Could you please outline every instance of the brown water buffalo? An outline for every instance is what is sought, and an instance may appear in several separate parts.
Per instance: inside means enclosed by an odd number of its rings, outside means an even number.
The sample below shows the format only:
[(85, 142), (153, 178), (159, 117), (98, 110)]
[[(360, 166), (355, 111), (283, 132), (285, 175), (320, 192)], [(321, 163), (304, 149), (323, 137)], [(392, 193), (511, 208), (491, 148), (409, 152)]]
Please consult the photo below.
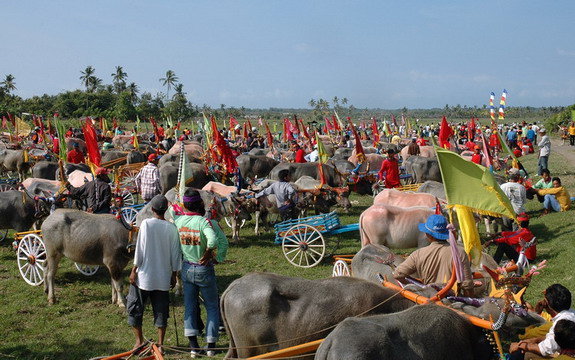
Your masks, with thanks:
[(237, 161), (242, 177), (246, 180), (258, 178), (258, 179), (265, 178), (272, 170), (275, 166), (280, 163), (276, 160), (266, 156), (246, 155), (244, 154), (237, 157)]
[(418, 247), (423, 247), (429, 244), (424, 233), (420, 232), (418, 228), (418, 223), (424, 223), (430, 215), (434, 214), (434, 210), (428, 207), (419, 207), (403, 208), (395, 206), (380, 204), (374, 204), (363, 212), (360, 216), (359, 224), (362, 246), (372, 243), (386, 246), (393, 249), (400, 249)]
[(83, 139), (77, 138), (72, 138), (69, 137), (65, 138), (66, 149), (69, 151), (73, 149), (73, 144), (76, 143), (78, 144), (79, 148), (79, 150), (83, 152), (85, 155), (86, 151), (86, 147), (85, 142)]
[[(435, 157), (435, 151), (433, 147), (434, 146), (420, 146), (420, 155), (418, 156), (430, 158), (431, 157)], [(411, 155), (408, 154), (408, 147), (404, 147), (400, 152), (401, 158), (402, 156), (403, 161), (407, 160)]]
[(67, 209), (58, 209), (49, 216), (42, 225), (42, 234), (46, 249), (46, 270), (44, 276), (44, 284), (49, 303), (53, 304), (56, 299), (54, 291), (54, 279), (60, 260), (64, 256), (75, 262), (87, 265), (106, 265), (112, 277), (112, 302), (122, 307), (126, 305), (122, 293), (123, 286), (121, 277), (122, 271), (131, 259), (127, 247), (129, 239), (129, 231), (112, 215), (102, 215), (92, 214), (77, 210)]
[(393, 189), (383, 189), (374, 199), (374, 204), (381, 204), (390, 205), (407, 208), (408, 207), (420, 206), (432, 208), (436, 206), (436, 203), (439, 199), (440, 204), (444, 204), (445, 200), (436, 198), (436, 197), (430, 194), (410, 192), (404, 191), (404, 192)]
[(24, 150), (16, 150), (4, 149), (0, 151), (0, 172), (4, 173), (8, 171), (13, 171), (18, 173), (20, 182), (24, 180), (26, 174), (30, 168), (30, 163), (25, 161)]
[[(204, 151), (202, 146), (200, 143), (193, 141), (184, 141), (184, 150), (189, 157), (194, 157), (199, 158), (203, 155)], [(180, 141), (177, 141), (168, 151), (169, 154), (180, 154), (181, 143)]]
[[(268, 177), (273, 180), (279, 180), (278, 175), (279, 171), (285, 169), (289, 170), (291, 180), (295, 181), (303, 176), (309, 176), (317, 180), (320, 180), (320, 174), (318, 164), (317, 162), (310, 162), (306, 163), (280, 163), (272, 169)], [(342, 179), (336, 175), (334, 168), (330, 165), (324, 163), (322, 166), (326, 182), (326, 184), (333, 187), (343, 186), (347, 184), (342, 184)]]
[[(178, 180), (178, 174), (179, 164), (174, 162), (166, 162), (159, 168), (160, 174), (160, 182), (162, 189), (162, 194), (165, 194), (177, 184)], [(192, 175), (187, 181), (186, 186), (200, 189), (210, 181), (211, 179), (206, 172), (205, 165), (197, 163), (189, 163)]]
[(395, 292), (364, 280), (347, 277), (338, 277), (316, 280), (308, 280), (267, 273), (250, 273), (231, 283), (221, 297), (221, 308), (222, 316), (230, 342), (226, 358), (245, 358), (323, 338), (330, 332), (332, 327), (348, 317), (372, 314), (397, 312), (411, 306), (411, 302), (399, 296), (392, 297)]
[(351, 207), (351, 203), (349, 199), (349, 187), (340, 187), (336, 188), (332, 187), (323, 187), (319, 189), (321, 182), (308, 176), (303, 176), (295, 181), (295, 189), (302, 191), (311, 191), (316, 197), (315, 202), (318, 202), (319, 197), (327, 202), (328, 208), (337, 204), (347, 212)]
[(373, 359), (406, 360), (440, 360), (457, 358), (463, 360), (487, 360), (493, 358), (494, 350), (480, 328), (475, 327), (464, 317), (449, 309), (436, 305), (419, 305), (397, 313), (376, 315), (360, 318), (348, 318), (340, 323), (318, 348), (315, 360), (369, 360)]

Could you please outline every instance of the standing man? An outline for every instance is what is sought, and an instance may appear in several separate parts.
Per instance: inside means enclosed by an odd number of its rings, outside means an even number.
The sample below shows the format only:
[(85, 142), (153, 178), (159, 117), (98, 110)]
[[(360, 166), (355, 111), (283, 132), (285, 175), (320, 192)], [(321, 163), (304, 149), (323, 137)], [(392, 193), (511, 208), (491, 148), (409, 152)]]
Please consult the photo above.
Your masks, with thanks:
[(79, 150), (79, 144), (76, 142), (73, 143), (73, 149), (67, 153), (67, 162), (70, 163), (77, 164), (84, 163), (84, 156), (83, 152)]
[(420, 154), (420, 148), (416, 138), (412, 138), (411, 141), (412, 142), (408, 145), (408, 149), (407, 151), (408, 155), (415, 156), (421, 155)]
[(138, 190), (145, 202), (149, 202), (156, 195), (161, 193), (160, 177), (159, 170), (157, 166), (158, 159), (156, 154), (150, 154), (148, 157), (148, 162), (140, 171), (135, 178), (135, 182)]
[[(408, 258), (397, 267), (393, 274), (396, 279), (400, 281), (416, 272), (424, 284), (441, 283), (450, 278), (452, 274), (452, 250), (448, 242), (449, 234), (447, 227), (447, 220), (443, 215), (429, 215), (426, 223), (419, 224), (419, 231), (425, 233), (430, 244), (411, 253)], [(462, 249), (458, 248), (459, 255), (463, 268), (463, 278), (462, 286), (465, 296), (470, 296), (473, 291), (473, 283), (469, 259)]]
[(542, 127), (539, 131), (542, 137), (538, 144), (539, 150), (538, 171), (538, 175), (541, 176), (543, 169), (548, 169), (548, 161), (550, 153), (551, 146), (551, 142), (549, 138), (546, 134), (546, 130)]
[(181, 267), (181, 252), (177, 227), (164, 219), (164, 214), (168, 207), (168, 201), (164, 195), (156, 195), (151, 201), (151, 205), (153, 216), (142, 221), (138, 234), (135, 251), (134, 264), (129, 279), (131, 283), (127, 300), (128, 323), (132, 326), (136, 341), (134, 349), (141, 347), (145, 342), (142, 330), (142, 320), (146, 301), (150, 298), (154, 316), (154, 323), (158, 330), (158, 340), (157, 345), (161, 348), (163, 344), (169, 316), (169, 290), (175, 286), (177, 272)]
[(506, 138), (507, 136), (507, 142), (510, 148), (510, 149), (514, 149), (517, 145), (517, 133), (516, 126), (513, 126), (507, 133)]
[(395, 156), (395, 149), (388, 149), (388, 157), (383, 162), (378, 174), (379, 181), (385, 179), (385, 188), (395, 188), (401, 186), (399, 172), (399, 168), (397, 159)]
[(568, 131), (569, 135), (570, 143), (571, 146), (575, 146), (575, 123), (572, 121), (569, 126)]

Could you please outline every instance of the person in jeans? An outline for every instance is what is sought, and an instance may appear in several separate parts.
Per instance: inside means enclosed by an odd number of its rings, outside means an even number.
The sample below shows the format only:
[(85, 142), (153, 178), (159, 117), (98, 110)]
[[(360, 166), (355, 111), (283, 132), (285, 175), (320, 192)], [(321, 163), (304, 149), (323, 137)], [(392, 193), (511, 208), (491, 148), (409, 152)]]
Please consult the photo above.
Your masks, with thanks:
[(566, 188), (562, 186), (560, 178), (556, 177), (552, 178), (553, 187), (548, 189), (538, 189), (537, 194), (544, 197), (543, 205), (544, 209), (544, 215), (552, 211), (558, 212), (562, 211), (566, 211), (570, 209), (571, 205), (571, 198), (569, 193)]
[(544, 169), (548, 169), (548, 161), (550, 153), (551, 146), (551, 142), (549, 138), (546, 134), (546, 130), (542, 127), (538, 132), (543, 136), (538, 144), (539, 149), (538, 168), (538, 175), (541, 176)]
[(198, 343), (197, 336), (201, 333), (198, 322), (198, 300), (201, 293), (207, 313), (207, 322), (206, 333), (207, 351), (206, 355), (215, 356), (214, 348), (219, 336), (218, 329), (220, 322), (218, 293), (214, 265), (220, 262), (224, 261), (227, 249), (227, 240), (218, 225), (203, 217), (205, 210), (201, 196), (197, 190), (187, 189), (182, 199), (184, 210), (177, 205), (173, 205), (170, 212), (178, 229), (181, 249), (183, 254), (182, 277), (184, 296), (184, 335), (188, 337), (191, 348), (191, 357), (195, 358), (204, 354)]

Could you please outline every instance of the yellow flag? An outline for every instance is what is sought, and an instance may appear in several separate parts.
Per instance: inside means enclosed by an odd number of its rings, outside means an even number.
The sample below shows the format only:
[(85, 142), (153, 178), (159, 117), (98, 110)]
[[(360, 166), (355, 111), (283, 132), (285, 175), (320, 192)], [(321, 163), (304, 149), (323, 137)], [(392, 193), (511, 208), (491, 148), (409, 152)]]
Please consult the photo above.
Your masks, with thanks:
[(319, 159), (320, 164), (321, 163), (325, 163), (328, 161), (329, 157), (323, 143), (319, 137), (318, 132), (316, 132), (316, 141)]
[(21, 137), (23, 136), (27, 136), (29, 135), (32, 127), (20, 118), (19, 117), (15, 117), (16, 127), (17, 131), (17, 135)]
[(457, 216), (465, 250), (474, 265), (479, 265), (481, 260), (482, 248), (478, 231), (475, 222), (474, 216), (471, 208), (461, 205), (455, 205)]

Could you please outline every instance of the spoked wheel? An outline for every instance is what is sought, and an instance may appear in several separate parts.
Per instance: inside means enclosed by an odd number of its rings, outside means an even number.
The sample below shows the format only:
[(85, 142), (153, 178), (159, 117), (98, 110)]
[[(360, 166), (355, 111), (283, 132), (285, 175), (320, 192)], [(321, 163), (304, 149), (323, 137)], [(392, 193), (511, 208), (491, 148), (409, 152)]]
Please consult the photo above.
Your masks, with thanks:
[[(226, 223), (229, 228), (232, 228), (232, 221), (231, 217), (224, 217)], [(241, 228), (245, 225), (246, 221), (247, 220), (243, 219), (242, 220), (240, 224), (240, 228)]]
[(96, 265), (88, 265), (77, 263), (75, 263), (75, 266), (79, 272), (86, 276), (92, 276), (98, 272), (100, 266)]
[(322, 233), (311, 225), (303, 224), (298, 224), (291, 227), (286, 233), (283, 238), (282, 247), (284, 255), (289, 262), (296, 266), (304, 268), (310, 268), (316, 266), (323, 259), (325, 252), (325, 242)]
[(3, 183), (1, 184), (0, 185), (0, 192), (3, 192), (12, 190), (16, 190), (16, 188), (12, 185), (7, 183)]
[(135, 225), (138, 212), (138, 211), (131, 207), (125, 207), (120, 210), (121, 211), (121, 215), (125, 222), (130, 225), (133, 226)]
[(347, 276), (347, 277), (351, 276), (350, 268), (346, 262), (342, 260), (337, 260), (334, 265), (333, 268), (332, 273), (332, 277), (334, 277)]
[(136, 184), (135, 179), (139, 172), (139, 170), (133, 169), (128, 169), (123, 171), (121, 175), (120, 186), (123, 188), (127, 187), (131, 188), (135, 188)]
[(123, 206), (128, 206), (135, 205), (135, 201), (134, 197), (132, 193), (126, 189), (123, 189), (119, 191), (119, 195), (122, 199), (122, 202)]
[(40, 236), (33, 234), (28, 234), (18, 243), (17, 256), (18, 267), (21, 275), (27, 283), (33, 286), (37, 286), (43, 283), (44, 278), (46, 255), (45, 246)]

